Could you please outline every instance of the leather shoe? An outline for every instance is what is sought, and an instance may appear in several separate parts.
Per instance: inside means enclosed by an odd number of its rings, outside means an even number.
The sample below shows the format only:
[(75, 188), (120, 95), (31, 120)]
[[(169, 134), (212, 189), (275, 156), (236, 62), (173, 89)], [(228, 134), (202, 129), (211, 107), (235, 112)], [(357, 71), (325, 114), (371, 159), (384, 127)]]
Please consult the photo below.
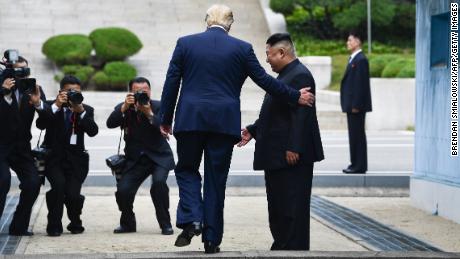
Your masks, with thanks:
[(175, 243), (175, 246), (180, 247), (186, 246), (190, 244), (193, 237), (196, 236), (200, 235), (202, 231), (201, 224), (198, 222), (195, 222), (191, 223), (187, 226), (184, 229), (178, 236)]
[(9, 235), (14, 236), (33, 236), (34, 234), (34, 233), (30, 231), (18, 232), (14, 231), (10, 231), (9, 234)]
[(161, 234), (164, 235), (170, 235), (174, 234), (173, 228), (171, 227), (165, 227), (167, 228), (162, 228)]
[(84, 232), (85, 230), (85, 228), (80, 224), (74, 224), (70, 223), (67, 227), (67, 230), (71, 232), (71, 234), (80, 234)]
[(348, 174), (365, 174), (365, 171), (359, 171), (347, 168), (348, 169), (343, 169), (343, 171), (342, 169), (343, 173)]
[(49, 231), (51, 232), (47, 232), (47, 235), (51, 237), (57, 237), (61, 236), (62, 233), (58, 231)]
[(116, 234), (127, 233), (131, 233), (136, 232), (136, 228), (130, 228), (124, 227), (120, 225), (121, 226), (119, 226), (112, 231)]
[(207, 254), (211, 254), (218, 253), (220, 252), (220, 248), (221, 247), (217, 246), (211, 242), (208, 241), (204, 243), (204, 247), (206, 255)]

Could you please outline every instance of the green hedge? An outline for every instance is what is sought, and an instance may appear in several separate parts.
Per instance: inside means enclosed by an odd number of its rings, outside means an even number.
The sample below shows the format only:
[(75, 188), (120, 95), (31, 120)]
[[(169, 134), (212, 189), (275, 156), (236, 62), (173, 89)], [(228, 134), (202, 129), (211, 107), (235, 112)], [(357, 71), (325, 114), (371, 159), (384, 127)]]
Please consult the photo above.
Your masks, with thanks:
[(106, 64), (103, 70), (98, 72), (93, 76), (92, 80), (96, 86), (97, 90), (122, 91), (126, 91), (127, 89), (128, 82), (135, 77), (136, 77), (137, 73), (136, 69), (131, 65), (124, 62), (117, 61), (115, 62), (111, 62)]
[(93, 74), (94, 74), (95, 70), (94, 68), (90, 66), (72, 65), (67, 65), (62, 67), (62, 71), (64, 75), (73, 75), (79, 79), (82, 83), (84, 85), (86, 85)]
[(101, 60), (106, 62), (111, 61), (120, 61), (124, 60), (128, 57), (138, 52), (142, 48), (142, 44), (138, 37), (133, 33), (126, 29), (113, 27), (111, 28), (103, 28), (97, 29), (90, 33), (90, 38), (92, 42), (96, 52), (96, 56)]
[(42, 52), (46, 57), (54, 62), (60, 66), (70, 64), (85, 64), (90, 56), (92, 48), (92, 44), (90, 40), (87, 36), (79, 34), (65, 34), (51, 37), (46, 41), (42, 47)]
[(373, 77), (381, 77), (382, 73), (386, 66), (394, 60), (398, 58), (398, 56), (389, 54), (391, 55), (371, 55), (369, 58), (370, 76)]
[(395, 78), (400, 73), (401, 69), (407, 65), (408, 64), (408, 60), (403, 58), (399, 58), (399, 59), (394, 60), (387, 64), (383, 70), (381, 76), (381, 77), (386, 78)]
[(397, 75), (396, 77), (401, 78), (414, 78), (415, 76), (415, 60), (413, 59), (409, 60), (408, 60), (405, 66), (401, 68), (401, 69)]

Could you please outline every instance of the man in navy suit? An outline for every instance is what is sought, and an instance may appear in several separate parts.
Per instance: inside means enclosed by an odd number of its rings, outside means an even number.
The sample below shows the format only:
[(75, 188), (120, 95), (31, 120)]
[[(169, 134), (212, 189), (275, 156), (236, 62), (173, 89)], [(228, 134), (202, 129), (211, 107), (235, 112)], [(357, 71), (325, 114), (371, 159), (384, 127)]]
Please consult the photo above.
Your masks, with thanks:
[(372, 111), (370, 87), (369, 68), (368, 61), (361, 49), (361, 37), (355, 33), (350, 33), (347, 42), (347, 47), (351, 54), (344, 76), (341, 83), (341, 101), (342, 111), (347, 114), (350, 152), (350, 157), (351, 163), (343, 172), (347, 174), (364, 174), (367, 170), (367, 144), (365, 132), (365, 118), (366, 112)]
[[(250, 44), (228, 35), (233, 19), (232, 11), (225, 5), (214, 5), (207, 11), (206, 20), (208, 28), (205, 32), (183, 37), (178, 40), (169, 67), (162, 95), (161, 118), (161, 129), (164, 136), (171, 134), (171, 127), (179, 90), (181, 91), (175, 114), (174, 136), (177, 140), (178, 163), (175, 169), (176, 178), (179, 188), (179, 200), (176, 225), (183, 230), (175, 242), (176, 247), (189, 245), (193, 236), (203, 234), (202, 239), (206, 253), (218, 253), (223, 234), (223, 213), (226, 182), (232, 156), (233, 147), (241, 138), (241, 122), (240, 99), (241, 87), (248, 76), (257, 84), (272, 95), (292, 104), (312, 105), (314, 97), (306, 88), (295, 90), (268, 75), (258, 61)], [(198, 169), (204, 152), (204, 195), (201, 194), (201, 176)]]

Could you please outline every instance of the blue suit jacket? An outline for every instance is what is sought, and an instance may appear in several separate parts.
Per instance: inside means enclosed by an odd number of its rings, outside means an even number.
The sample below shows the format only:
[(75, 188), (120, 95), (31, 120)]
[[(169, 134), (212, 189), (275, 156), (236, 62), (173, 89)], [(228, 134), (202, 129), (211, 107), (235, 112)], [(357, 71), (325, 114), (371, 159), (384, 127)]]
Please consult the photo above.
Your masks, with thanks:
[(174, 133), (189, 131), (196, 131), (213, 132), (227, 134), (240, 138), (241, 126), (240, 95), (242, 85), (248, 76), (258, 85), (272, 95), (281, 97), (284, 101), (297, 104), (300, 95), (299, 91), (290, 88), (267, 74), (258, 61), (250, 44), (230, 36), (222, 28), (212, 27), (201, 33), (179, 38), (171, 60), (163, 90), (160, 116), (162, 124), (171, 125), (178, 95), (180, 88), (180, 96), (176, 107)]

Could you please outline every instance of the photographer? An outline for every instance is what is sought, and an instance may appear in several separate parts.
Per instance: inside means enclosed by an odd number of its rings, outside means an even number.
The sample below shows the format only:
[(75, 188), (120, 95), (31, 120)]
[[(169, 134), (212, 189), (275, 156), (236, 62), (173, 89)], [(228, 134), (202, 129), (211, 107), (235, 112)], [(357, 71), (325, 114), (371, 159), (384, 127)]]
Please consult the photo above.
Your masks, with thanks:
[(0, 128), (0, 215), (2, 215), (7, 194), (10, 188), (11, 177), (10, 168), (14, 170), (20, 182), (19, 188), (21, 189), (20, 198), (15, 213), (9, 228), (9, 234), (17, 236), (29, 236), (34, 234), (28, 231), (30, 218), (33, 205), (39, 193), (40, 187), (40, 178), (34, 164), (34, 159), (32, 155), (30, 141), (32, 137), (31, 132), (31, 125), (37, 110), (39, 117), (50, 116), (50, 108), (45, 102), (45, 96), (40, 86), (36, 85), (35, 79), (29, 78), (30, 70), (26, 59), (18, 55), (16, 51), (7, 51), (1, 63), (7, 67), (2, 73), (3, 82), (1, 83), (0, 102), (0, 120), (2, 124)]
[(172, 151), (165, 138), (161, 135), (159, 127), (159, 119), (156, 115), (160, 108), (160, 102), (156, 101), (150, 100), (150, 82), (145, 78), (139, 77), (129, 81), (129, 87), (130, 93), (128, 93), (123, 103), (117, 105), (107, 121), (108, 128), (114, 128), (121, 127), (124, 131), (126, 164), (122, 172), (122, 177), (117, 183), (117, 191), (115, 195), (117, 203), (121, 212), (120, 226), (114, 230), (114, 233), (127, 233), (136, 231), (136, 222), (135, 215), (133, 211), (133, 204), (137, 190), (146, 178), (152, 174), (152, 183), (150, 191), (151, 196), (156, 212), (157, 219), (162, 230), (162, 235), (170, 235), (174, 233), (170, 222), (169, 205), (169, 189), (166, 183), (169, 171), (173, 169), (175, 165)]
[(80, 217), (82, 210), (85, 197), (81, 193), (82, 185), (87, 176), (89, 168), (89, 155), (85, 149), (84, 138), (84, 133), (93, 138), (98, 132), (98, 127), (94, 120), (94, 109), (90, 106), (82, 103), (83, 99), (81, 92), (81, 84), (80, 80), (73, 76), (67, 75), (60, 81), (60, 90), (56, 100), (49, 102), (52, 110), (52, 116), (48, 118), (39, 118), (36, 123), (38, 128), (46, 130), (45, 138), (43, 146), (51, 152), (46, 161), (46, 176), (51, 185), (51, 189), (46, 194), (46, 201), (48, 209), (48, 224), (46, 230), (49, 236), (60, 236), (63, 231), (62, 223), (63, 209), (65, 203), (70, 223), (66, 228), (73, 234), (81, 234), (84, 230)]

